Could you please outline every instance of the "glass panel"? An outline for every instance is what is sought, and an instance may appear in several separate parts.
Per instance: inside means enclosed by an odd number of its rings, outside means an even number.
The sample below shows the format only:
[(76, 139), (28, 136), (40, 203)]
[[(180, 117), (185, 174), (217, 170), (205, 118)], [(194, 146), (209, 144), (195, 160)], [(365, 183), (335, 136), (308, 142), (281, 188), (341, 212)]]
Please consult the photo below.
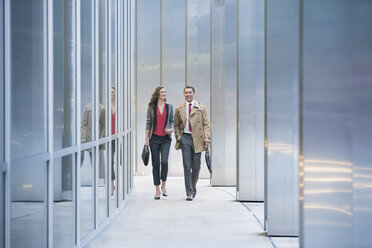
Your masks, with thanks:
[(54, 160), (53, 170), (54, 176), (54, 185), (53, 218), (53, 233), (54, 247), (70, 247), (74, 246), (75, 242), (75, 221), (74, 214), (74, 193), (73, 193), (75, 173), (74, 169), (75, 167), (75, 155), (69, 155), (64, 157)]
[(104, 148), (108, 147), (108, 144), (102, 144), (99, 149), (98, 162), (99, 165), (98, 172), (99, 177), (97, 193), (98, 203), (98, 207), (97, 205), (98, 211), (98, 222), (100, 223), (105, 220), (108, 215), (107, 214), (107, 170), (108, 172), (107, 165), (107, 158), (108, 158), (106, 149)]
[(75, 25), (74, 20), (75, 0), (69, 0), (63, 1), (59, 0), (53, 0), (53, 6), (54, 10), (53, 13), (54, 43), (53, 51), (54, 67), (54, 98), (54, 149), (61, 149), (75, 144), (75, 106), (75, 68)]
[(112, 140), (111, 143), (111, 174), (110, 178), (111, 182), (110, 195), (110, 212), (113, 212), (117, 207), (117, 194), (115, 191), (115, 190), (117, 187), (116, 183), (117, 167), (117, 153), (115, 152), (116, 150), (117, 145), (116, 140)]
[(129, 194), (130, 186), (130, 163), (129, 156), (130, 158), (129, 154), (130, 150), (129, 143), (129, 135), (131, 134), (127, 134), (125, 137), (126, 151), (126, 165), (127, 163), (126, 169), (127, 173), (126, 174), (127, 190), (127, 192), (125, 193)]
[(124, 162), (123, 157), (123, 137), (120, 137), (119, 140), (119, 146), (120, 146), (118, 151), (119, 153), (119, 161), (118, 172), (117, 174), (119, 179), (118, 186), (118, 192), (119, 198), (120, 200), (124, 200), (124, 194), (123, 196), (124, 188), (123, 180), (124, 178), (123, 172), (124, 173), (123, 167), (124, 169), (123, 162)]
[(46, 241), (45, 225), (46, 221), (45, 216), (46, 212), (45, 203), (45, 196), (47, 187), (46, 180), (47, 175), (46, 164), (45, 162), (37, 162), (28, 160), (27, 163), (12, 163), (11, 184), (11, 247), (25, 247), (36, 248), (45, 247)]
[(89, 142), (93, 140), (93, 99), (93, 59), (92, 37), (93, 21), (93, 16), (92, 12), (93, 8), (93, 2), (90, 0), (82, 0), (81, 3), (81, 110), (81, 143)]
[[(94, 22), (93, 9), (94, 3), (90, 0), (82, 0), (81, 3), (81, 111), (81, 143), (85, 143), (94, 140), (94, 123), (93, 118), (94, 114), (93, 101), (93, 70), (94, 66), (93, 61), (93, 48), (92, 44), (93, 38), (93, 24)], [(95, 153), (91, 148), (81, 152), (80, 185), (80, 227), (80, 235), (82, 239), (94, 229), (94, 192), (93, 188), (94, 176), (94, 169)]]
[(94, 154), (95, 149), (89, 149), (81, 152), (81, 157), (80, 180), (80, 222), (80, 226), (81, 240), (94, 229), (94, 192), (93, 188), (94, 176), (94, 164), (95, 158)]
[[(110, 74), (111, 98), (110, 109), (111, 125), (110, 130), (112, 135), (116, 134), (116, 129), (117, 125), (116, 120), (117, 120), (116, 101), (117, 69), (117, 46), (116, 48), (117, 40), (117, 5), (116, 0), (110, 0), (110, 30), (109, 34), (110, 38)], [(111, 212), (115, 210), (117, 206), (116, 201), (116, 195), (117, 195), (115, 191), (116, 187), (115, 185), (116, 181), (117, 163), (116, 153), (115, 151), (117, 147), (116, 141), (112, 139), (111, 144), (111, 155), (110, 159), (111, 167), (111, 173), (110, 180), (111, 178), (110, 197), (110, 210)]]
[(11, 16), (11, 29), (10, 33), (11, 37), (11, 100), (11, 157), (16, 158), (39, 153), (46, 152), (46, 132), (47, 128), (45, 114), (45, 93), (44, 62), (44, 43), (43, 14), (44, 8), (42, 0), (15, 0), (10, 2)]
[(107, 51), (106, 47), (107, 43), (106, 41), (107, 37), (106, 35), (107, 31), (107, 6), (106, 1), (100, 0), (99, 17), (99, 138), (106, 137), (107, 129), (107, 119), (105, 114), (105, 110), (107, 105)]
[(117, 7), (116, 0), (110, 0), (110, 33), (109, 31), (110, 39), (110, 75), (111, 97), (111, 134), (116, 134), (116, 102), (117, 68), (117, 46), (116, 48), (117, 42)]

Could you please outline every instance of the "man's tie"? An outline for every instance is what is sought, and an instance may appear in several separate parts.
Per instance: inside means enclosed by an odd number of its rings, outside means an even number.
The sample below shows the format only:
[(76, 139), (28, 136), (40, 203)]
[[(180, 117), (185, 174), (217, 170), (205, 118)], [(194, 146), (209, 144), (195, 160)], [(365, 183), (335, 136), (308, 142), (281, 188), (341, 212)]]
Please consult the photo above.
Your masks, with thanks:
[(191, 133), (192, 129), (190, 119), (191, 109), (192, 105), (193, 104), (189, 103), (189, 124), (188, 122), (189, 126), (189, 130)]

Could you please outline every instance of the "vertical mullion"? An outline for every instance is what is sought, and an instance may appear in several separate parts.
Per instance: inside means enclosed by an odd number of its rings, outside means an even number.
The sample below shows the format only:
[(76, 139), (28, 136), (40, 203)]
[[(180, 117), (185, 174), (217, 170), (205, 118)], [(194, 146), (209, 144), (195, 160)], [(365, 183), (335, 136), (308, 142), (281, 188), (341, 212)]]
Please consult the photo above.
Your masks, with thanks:
[(11, 37), (10, 32), (11, 28), (10, 15), (11, 11), (10, 0), (5, 0), (4, 3), (4, 58), (5, 56), (4, 65), (5, 87), (4, 91), (5, 105), (4, 113), (5, 121), (5, 131), (4, 135), (5, 141), (5, 152), (4, 156), (6, 165), (5, 180), (4, 184), (5, 186), (5, 202), (4, 206), (5, 210), (5, 233), (4, 237), (5, 241), (5, 247), (10, 247), (11, 242), (10, 241), (11, 220), (10, 218), (11, 214), (10, 193), (10, 181), (11, 176), (10, 163), (10, 142), (11, 124), (10, 117), (11, 90), (10, 86), (11, 74), (10, 76), (11, 68), (11, 59), (10, 61), (11, 53)]
[(236, 121), (237, 125), (236, 130), (236, 159), (237, 163), (236, 170), (236, 199), (239, 199), (239, 168), (240, 160), (239, 155), (240, 147), (239, 143), (240, 121), (240, 99), (239, 89), (240, 87), (240, 73), (239, 69), (240, 63), (240, 59), (239, 55), (240, 49), (240, 32), (239, 13), (240, 15), (239, 8), (239, 0), (237, 0), (237, 7), (236, 11), (237, 21), (237, 35), (236, 39), (237, 44), (236, 48), (237, 54), (237, 66), (236, 70), (237, 76), (237, 87), (236, 91), (237, 97), (236, 102), (237, 100), (237, 105), (236, 110), (237, 108), (236, 114), (237, 112)]
[[(127, 85), (128, 89), (128, 110), (127, 108), (128, 114), (128, 127), (127, 127), (129, 132), (127, 133), (128, 137), (129, 137), (132, 124), (131, 123), (132, 117), (131, 108), (132, 110), (131, 104), (132, 106), (132, 91), (131, 93), (132, 86), (131, 88), (132, 77), (131, 68), (132, 70), (131, 62), (132, 64), (131, 55), (131, 39), (132, 35), (131, 34), (132, 30), (131, 26), (132, 24), (131, 20), (132, 16), (132, 1), (130, 0), (128, 2), (128, 81)], [(130, 183), (128, 188), (132, 188), (132, 165), (130, 161), (129, 161), (128, 165), (129, 167), (129, 171), (128, 180)], [(128, 157), (130, 157), (130, 155), (131, 147), (130, 149), (131, 144), (129, 144), (127, 152), (128, 152)], [(161, 74), (162, 72), (162, 60), (160, 64), (161, 66)], [(162, 43), (161, 41), (161, 45), (162, 47)], [(161, 15), (162, 17), (162, 12)], [(162, 30), (162, 25), (161, 28)], [(162, 33), (161, 36), (162, 38)]]
[[(268, 0), (265, 0), (264, 13), (265, 11), (264, 30), (264, 52), (265, 62), (264, 69), (264, 97), (265, 101), (264, 106), (264, 180), (265, 184), (264, 191), (264, 202), (267, 203), (268, 201), (268, 197), (266, 183), (268, 175), (267, 171), (268, 163), (268, 140), (267, 133), (268, 135), (268, 130), (267, 123), (268, 125), (267, 114), (267, 103), (268, 105), (267, 97), (268, 93), (267, 92), (267, 73), (268, 67), (267, 58), (268, 52), (267, 43), (268, 29), (267, 25), (268, 21)], [(267, 231), (267, 209), (268, 208), (264, 207), (264, 230)]]
[(74, 201), (75, 199), (75, 244), (79, 245), (81, 240), (80, 235), (80, 206), (81, 208), (80, 199), (80, 191), (81, 155), (80, 157), (81, 151), (80, 147), (81, 141), (81, 132), (79, 122), (80, 124), (81, 110), (81, 42), (80, 21), (81, 17), (80, 6), (80, 0), (75, 0), (75, 15), (73, 15), (75, 20), (74, 27), (75, 25), (75, 89), (76, 109), (75, 113), (76, 139), (75, 141), (79, 150), (74, 154), (73, 165), (76, 169), (72, 171), (76, 171), (73, 187), (73, 191), (75, 194)]
[(50, 155), (50, 160), (46, 164), (46, 173), (43, 173), (46, 178), (46, 188), (44, 200), (45, 212), (45, 222), (44, 220), (46, 231), (45, 239), (46, 247), (53, 247), (53, 191), (54, 187), (53, 168), (53, 101), (53, 77), (54, 73), (53, 68), (53, 2), (51, 1), (44, 0), (43, 7), (43, 14), (44, 58), (43, 65), (44, 63), (44, 112), (46, 116), (47, 135), (45, 136), (47, 140), (47, 151)]
[(111, 147), (108, 143), (108, 136), (110, 136), (111, 126), (110, 128), (111, 121), (109, 117), (110, 111), (109, 112), (110, 104), (110, 95), (112, 94), (108, 94), (109, 87), (110, 72), (109, 68), (110, 66), (110, 62), (109, 58), (111, 57), (109, 53), (110, 53), (109, 48), (110, 36), (109, 38), (110, 18), (110, 4), (109, 0), (105, 2), (105, 8), (106, 14), (105, 12), (106, 21), (105, 25), (106, 25), (105, 31), (104, 36), (105, 34), (105, 48), (104, 46), (106, 56), (105, 57), (105, 64), (106, 76), (105, 80), (106, 84), (104, 86), (106, 90), (106, 106), (105, 123), (107, 124), (108, 122), (108, 128), (106, 124), (105, 127), (106, 139), (105, 143), (107, 148), (108, 147), (106, 154), (106, 166), (107, 164), (106, 173), (106, 220), (109, 215), (109, 189), (110, 189), (109, 185), (109, 181), (110, 177), (109, 175), (110, 171), (109, 160), (111, 152)]
[[(95, 140), (95, 125), (96, 127), (95, 116), (96, 113), (95, 108), (95, 102), (96, 82), (98, 69), (97, 71), (96, 66), (96, 55), (97, 57), (96, 48), (96, 43), (97, 45), (96, 38), (96, 24), (96, 1), (93, 0), (91, 6), (91, 56), (92, 60), (91, 65), (91, 74), (92, 78), (91, 87), (92, 111), (92, 116), (93, 120), (91, 120), (92, 124), (92, 140)], [(93, 147), (92, 150), (91, 162), (93, 169), (92, 192), (92, 199), (93, 209), (92, 213), (93, 225), (93, 230), (97, 229), (96, 228), (96, 195), (96, 169), (95, 171), (96, 165), (96, 156), (95, 147)]]
[[(93, 129), (94, 131), (93, 136), (96, 142), (99, 138), (99, 131), (98, 133), (99, 122), (98, 118), (99, 116), (98, 112), (99, 100), (99, 79), (100, 75), (99, 58), (99, 27), (99, 0), (95, 0), (94, 3), (94, 62), (95, 73), (94, 82), (94, 89), (95, 89), (94, 93), (95, 97), (93, 98), (94, 104), (94, 112), (93, 116), (94, 120), (94, 125)], [(94, 178), (95, 183), (94, 186), (94, 190), (95, 194), (94, 201), (95, 208), (94, 209), (94, 226), (95, 230), (98, 229), (98, 186), (97, 188), (98, 182), (98, 172), (99, 164), (98, 164), (100, 153), (99, 155), (98, 144), (94, 148), (95, 152), (94, 169), (95, 173)]]

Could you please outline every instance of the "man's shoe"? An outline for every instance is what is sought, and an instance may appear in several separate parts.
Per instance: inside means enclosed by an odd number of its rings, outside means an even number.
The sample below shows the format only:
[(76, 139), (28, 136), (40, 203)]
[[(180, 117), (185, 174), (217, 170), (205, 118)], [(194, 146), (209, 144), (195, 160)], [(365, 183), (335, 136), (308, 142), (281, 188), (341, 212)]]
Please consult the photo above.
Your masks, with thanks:
[(195, 188), (195, 191), (193, 193), (193, 198), (195, 198), (197, 192)]
[(190, 195), (188, 196), (187, 196), (186, 200), (188, 201), (192, 201), (193, 199), (194, 198)]

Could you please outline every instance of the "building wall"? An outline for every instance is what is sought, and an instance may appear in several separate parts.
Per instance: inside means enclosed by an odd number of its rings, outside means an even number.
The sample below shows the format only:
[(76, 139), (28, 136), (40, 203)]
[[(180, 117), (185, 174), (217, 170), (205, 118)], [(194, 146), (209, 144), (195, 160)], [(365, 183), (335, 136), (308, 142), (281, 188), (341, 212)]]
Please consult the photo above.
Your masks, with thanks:
[(238, 43), (238, 86), (237, 94), (238, 98), (237, 107), (237, 162), (237, 199), (241, 201), (264, 201), (264, 162), (265, 98), (265, 20), (265, 1), (249, 0), (251, 1), (239, 1), (238, 12), (238, 34), (239, 38)]
[(298, 236), (299, 198), (298, 164), (299, 130), (299, 69), (298, 65), (299, 57), (299, 5), (298, 1), (286, 0), (281, 2), (268, 0), (266, 7), (266, 121), (267, 159), (265, 169), (265, 217), (266, 229), (269, 235)]
[(371, 15), (372, 5), (370, 1), (359, 0), (355, 1), (346, 0), (340, 1), (310, 1), (304, 0), (302, 7), (302, 40), (301, 44), (302, 56), (301, 66), (302, 70), (301, 85), (302, 89), (301, 166), (302, 171), (301, 198), (301, 246), (306, 248), (311, 247), (370, 247), (372, 240), (370, 233), (371, 227), (371, 203), (371, 146), (372, 130), (370, 125), (372, 116), (371, 99), (372, 58), (371, 50), (372, 38), (369, 26)]
[[(132, 187), (133, 164), (132, 145), (134, 135), (132, 77), (134, 22), (132, 15), (134, 1), (103, 0), (57, 1), (33, 0), (4, 1), (4, 21), (1, 25), (1, 42), (5, 41), (2, 56), (5, 67), (1, 66), (1, 74), (5, 81), (1, 85), (1, 122), (0, 171), (0, 228), (0, 247), (71, 247), (83, 244), (103, 228), (117, 211), (124, 206)], [(8, 136), (3, 137), (3, 129)]]
[[(172, 103), (175, 107), (184, 101), (183, 88), (187, 85), (195, 86), (197, 100), (206, 105), (212, 125), (212, 146), (211, 150), (214, 169), (212, 180), (212, 185), (235, 185), (236, 179), (236, 123), (236, 23), (236, 1), (204, 1), (200, 0), (174, 1), (161, 0), (149, 2), (142, 0), (137, 2), (137, 74), (136, 125), (137, 129), (136, 148), (140, 152), (144, 144), (145, 134), (145, 119), (147, 104), (154, 89), (160, 85), (167, 89), (168, 102)], [(175, 151), (173, 139), (169, 160), (169, 176), (183, 176), (183, 171), (181, 151)], [(151, 166), (145, 167), (142, 162), (137, 151), (137, 164), (136, 172), (140, 175), (151, 175)], [(209, 179), (210, 175), (205, 164), (204, 158), (202, 158), (200, 177)], [(219, 15), (225, 19), (225, 23), (219, 19)]]

